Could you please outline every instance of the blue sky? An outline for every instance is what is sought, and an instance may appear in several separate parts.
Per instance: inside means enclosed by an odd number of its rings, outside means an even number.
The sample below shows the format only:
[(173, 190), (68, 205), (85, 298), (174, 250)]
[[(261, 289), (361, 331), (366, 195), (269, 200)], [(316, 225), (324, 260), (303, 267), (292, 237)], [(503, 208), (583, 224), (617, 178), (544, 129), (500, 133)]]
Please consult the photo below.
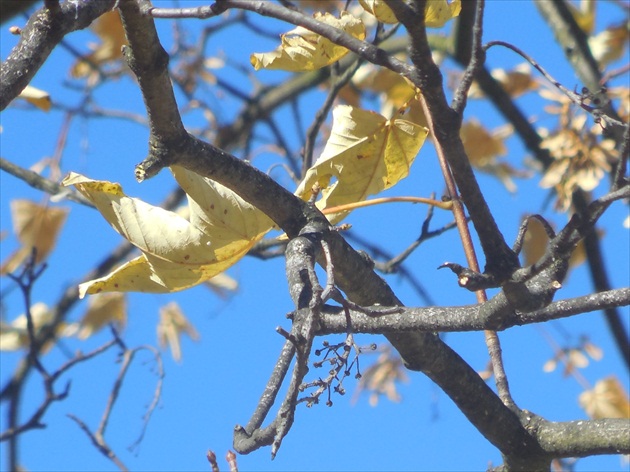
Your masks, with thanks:
[[(168, 352), (163, 352), (165, 375), (162, 398), (137, 451), (126, 450), (141, 433), (143, 416), (156, 384), (155, 366), (147, 352), (140, 353), (125, 382), (105, 439), (131, 470), (210, 470), (204, 455), (207, 448), (216, 451), (223, 469), (228, 469), (222, 455), (231, 448), (233, 425), (248, 423), (284, 340), (273, 331), (277, 325), (289, 327), (284, 315), (292, 309), (285, 282), (283, 259), (263, 261), (247, 257), (228, 272), (239, 282), (239, 292), (225, 301), (201, 286), (175, 295), (129, 295), (129, 320), (123, 336), (128, 346), (155, 345), (159, 307), (175, 299), (202, 337), (198, 343), (183, 339), (183, 363), (175, 363)], [(409, 372), (409, 383), (400, 385), (401, 404), (381, 400), (376, 408), (370, 406), (365, 395), (352, 405), (353, 382), (347, 384), (348, 395), (333, 397), (334, 406), (298, 407), (295, 424), (273, 462), (268, 448), (237, 458), (241, 471), (390, 470), (483, 470), (490, 464), (501, 464), (500, 454), (467, 422), (453, 403), (421, 374)], [(519, 327), (500, 334), (508, 376), (516, 404), (552, 420), (564, 421), (587, 418), (576, 401), (583, 388), (572, 378), (542, 371), (543, 363), (555, 354), (545, 338), (550, 335), (560, 346), (577, 344), (582, 333), (604, 350), (604, 359), (590, 364), (582, 373), (591, 384), (613, 373), (627, 386), (628, 376), (599, 312), (547, 324)], [(45, 418), (48, 428), (24, 434), (20, 445), (26, 470), (116, 470), (112, 463), (99, 454), (67, 414), (74, 414), (96, 429), (118, 370), (115, 350), (74, 368), (59, 384), (72, 380), (70, 398), (51, 407)], [(64, 171), (77, 171), (95, 179), (119, 181), (127, 193), (157, 205), (175, 185), (167, 171), (140, 185), (134, 181), (133, 168), (146, 154), (148, 132), (142, 126), (119, 120), (74, 118), (61, 164)], [(66, 201), (61, 203), (72, 210), (46, 271), (34, 289), (33, 300), (54, 303), (68, 286), (81, 282), (84, 274), (122, 241), (97, 212)], [(569, 89), (582, 88), (531, 1), (489, 1), (487, 6), (484, 41), (500, 38), (524, 49)], [(2, 157), (26, 167), (53, 154), (61, 125), (61, 111), (46, 113), (12, 106), (2, 113)], [(459, 288), (452, 273), (435, 269), (445, 261), (464, 262), (464, 256), (455, 231), (424, 243), (407, 262), (438, 305), (474, 304), (474, 295)], [(347, 220), (356, 232), (396, 255), (417, 237), (427, 208), (398, 204), (355, 211)], [(520, 190), (512, 196), (495, 178), (480, 175), (480, 183), (508, 243), (513, 241), (523, 213), (541, 212), (560, 227), (567, 217), (543, 205), (547, 195), (539, 190), (536, 179), (516, 181)], [(604, 254), (614, 288), (629, 285), (628, 230), (621, 226), (628, 208), (617, 202), (600, 222), (605, 229)], [(59, 47), (31, 83), (50, 92), (54, 102), (77, 106), (81, 94), (67, 86), (73, 57)], [(431, 144), (422, 149), (409, 176), (386, 195), (440, 195), (444, 186)], [(249, 53), (272, 50), (276, 45), (232, 27), (210, 42), (209, 56), (221, 51), (234, 62), (248, 63)], [(128, 76), (98, 89), (95, 98), (101, 106), (142, 114), (144, 110), (139, 91)], [(476, 369), (483, 370), (488, 359), (482, 333), (449, 334), (445, 340)], [(11, 230), (9, 203), (13, 198), (41, 199), (41, 194), (9, 175), (1, 173), (0, 229)], [(584, 295), (590, 291), (590, 276), (583, 265), (573, 271), (556, 298)], [(9, 320), (24, 311), (20, 297), (7, 278), (1, 279), (3, 309)], [(484, 101), (473, 101), (466, 116), (477, 116), (489, 130), (504, 123), (496, 111)], [(627, 470), (618, 456), (606, 456), (579, 460), (576, 470)], [(404, 278), (393, 275), (386, 278), (407, 306), (421, 305), (423, 301)], [(21, 413), (25, 418), (42, 399), (41, 380), (33, 374), (28, 382)], [(554, 122), (541, 111), (542, 100), (531, 94), (518, 101), (529, 116), (537, 115), (541, 126), (553, 127)], [(488, 66), (510, 68), (523, 61), (512, 53), (495, 47), (488, 54)], [(86, 352), (110, 340), (106, 330), (84, 342), (64, 340), (65, 350)], [(214, 97), (212, 88), (207, 99), (216, 102), (217, 119), (227, 121), (240, 110), (236, 101)], [(520, 168), (526, 153), (517, 137), (508, 139), (508, 163)], [(598, 3), (597, 31), (619, 16), (614, 4)], [(321, 102), (323, 93), (315, 90), (302, 103), (306, 126)], [(2, 386), (10, 375), (20, 354), (2, 353), (0, 364)], [(77, 32), (66, 39), (81, 51), (96, 38), (88, 32)], [(53, 349), (43, 360), (52, 371), (68, 359), (63, 350)], [(4, 60), (17, 39), (2, 29), (0, 49)], [(18, 245), (12, 234), (2, 241), (0, 254), (3, 261)], [(167, 51), (170, 45), (171, 20), (157, 22)], [(251, 83), (237, 72), (227, 77), (243, 90), (251, 90)], [(267, 151), (253, 162), (265, 171), (276, 157)], [(450, 221), (449, 213), (437, 211), (432, 226), (436, 229)], [(194, 36), (206, 22), (190, 20), (184, 23)], [(85, 300), (73, 309), (69, 319), (79, 320), (85, 309)], [(280, 33), (291, 28), (270, 20), (265, 28)], [(385, 341), (380, 337), (358, 336), (358, 345)], [(271, 174), (285, 185), (292, 185), (279, 169)], [(6, 406), (0, 406), (0, 430), (6, 427)], [(262, 82), (281, 75), (263, 71), (258, 76)], [(199, 116), (186, 116), (186, 126), (198, 126)], [(365, 355), (360, 361), (365, 367), (377, 356)], [(621, 310), (627, 323), (628, 307)], [(289, 109), (281, 111), (291, 121)], [(261, 130), (261, 144), (267, 131)]]

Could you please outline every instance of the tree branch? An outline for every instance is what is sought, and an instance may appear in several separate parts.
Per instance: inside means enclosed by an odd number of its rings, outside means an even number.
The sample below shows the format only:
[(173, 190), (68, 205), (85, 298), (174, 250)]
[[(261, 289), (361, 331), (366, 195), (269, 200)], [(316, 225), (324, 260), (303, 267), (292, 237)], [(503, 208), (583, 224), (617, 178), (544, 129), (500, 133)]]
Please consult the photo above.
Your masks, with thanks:
[(45, 6), (32, 15), (27, 24), (21, 33), (20, 40), (0, 67), (0, 111), (5, 109), (8, 104), (22, 92), (46, 60), (56, 45), (70, 32), (86, 28), (97, 18), (113, 8), (115, 1), (111, 0), (96, 1), (82, 0), (62, 2), (54, 11), (49, 9)]
[[(565, 318), (585, 313), (630, 305), (630, 288), (622, 288), (553, 302), (543, 309), (527, 313), (516, 312), (507, 310), (498, 317), (495, 310), (499, 309), (493, 298), (484, 304), (443, 307), (399, 307), (398, 313), (391, 313), (391, 307), (379, 306), (364, 307), (366, 311), (350, 310), (353, 332), (369, 334), (382, 334), (419, 331), (426, 332), (462, 332), (488, 330), (502, 331), (513, 327)], [(318, 335), (339, 334), (346, 333), (347, 323), (342, 315), (342, 308), (327, 305), (322, 313)], [(502, 319), (501, 325), (497, 325), (496, 318)]]

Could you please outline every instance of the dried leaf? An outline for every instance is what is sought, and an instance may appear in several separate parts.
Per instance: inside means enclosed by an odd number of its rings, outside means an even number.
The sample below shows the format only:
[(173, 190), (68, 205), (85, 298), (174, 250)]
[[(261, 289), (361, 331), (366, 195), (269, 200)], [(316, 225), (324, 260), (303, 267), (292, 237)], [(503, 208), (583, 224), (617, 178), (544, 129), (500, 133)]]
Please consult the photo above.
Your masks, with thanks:
[(331, 12), (337, 11), (343, 9), (345, 1), (339, 0), (300, 0), (299, 6), (304, 9)]
[(388, 24), (393, 24), (398, 23), (398, 20), (394, 13), (384, 0), (359, 0), (359, 2), (366, 12), (367, 12), (374, 16), (380, 22)]
[[(526, 266), (532, 265), (542, 257), (546, 251), (549, 239), (541, 222), (532, 217), (528, 222), (527, 232), (525, 235), (523, 244), (524, 264)], [(583, 239), (577, 245), (570, 257), (569, 262), (569, 268), (575, 268), (584, 262), (586, 258)], [(598, 233), (603, 237), (603, 232)]]
[(630, 39), (630, 29), (626, 23), (615, 26), (611, 26), (594, 36), (589, 37), (588, 43), (594, 58), (598, 61), (599, 65), (602, 67), (622, 57), (629, 39)]
[(221, 298), (225, 299), (229, 296), (230, 292), (238, 291), (238, 282), (224, 273), (217, 275), (206, 282), (206, 286)]
[(205, 281), (222, 272), (242, 258), (255, 242), (259, 240), (274, 225), (269, 218), (225, 187), (179, 167), (170, 169), (187, 195), (190, 209), (189, 220), (177, 214), (126, 196), (119, 184), (92, 180), (78, 174), (72, 173), (62, 181), (64, 185), (73, 185), (95, 205), (115, 230), (126, 238), (143, 252), (141, 256), (130, 261), (105, 277), (80, 284), (80, 296), (108, 291), (132, 291), (162, 293), (181, 290)]
[(494, 160), (499, 156), (503, 156), (507, 154), (507, 150), (503, 142), (506, 132), (502, 129), (498, 131), (491, 133), (476, 119), (471, 119), (462, 125), (460, 135), (470, 161), (473, 166), (481, 167)]
[(79, 324), (78, 338), (84, 340), (101, 330), (104, 326), (110, 323), (114, 323), (119, 330), (125, 327), (127, 315), (126, 300), (125, 294), (119, 293), (103, 293), (94, 296), (89, 299), (88, 308), (85, 314)]
[[(337, 45), (325, 38), (302, 27), (297, 27), (281, 36), (281, 45), (274, 51), (267, 53), (256, 53), (251, 55), (250, 60), (256, 71), (262, 68), (269, 69), (277, 69), (296, 72), (316, 70), (336, 62), (349, 52), (346, 48)], [(329, 13), (316, 12), (313, 16), (317, 20), (339, 29), (362, 41), (365, 37), (365, 27), (362, 22), (347, 12), (342, 12), (339, 20)]]
[(571, 12), (578, 26), (589, 36), (593, 31), (595, 26), (595, 2), (590, 0), (581, 0), (579, 7), (571, 2), (567, 2), (567, 6)]
[(445, 23), (459, 15), (461, 11), (461, 0), (452, 0), (450, 3), (446, 0), (428, 0), (425, 9), (425, 23), (426, 27), (438, 28), (443, 27)]
[(14, 232), (22, 246), (5, 261), (0, 269), (1, 274), (13, 272), (30, 256), (34, 247), (36, 252), (35, 265), (43, 262), (54, 248), (56, 243), (57, 237), (64, 223), (68, 213), (67, 209), (54, 207), (42, 206), (37, 203), (27, 200), (14, 200), (10, 203)]
[(613, 418), (630, 418), (630, 399), (617, 378), (613, 376), (611, 376), (597, 382), (593, 389), (583, 392), (579, 397), (579, 404), (592, 419)]
[[(27, 348), (30, 344), (28, 331), (26, 314), (21, 314), (13, 320), (10, 324), (0, 321), (0, 351), (15, 351), (23, 348)], [(45, 326), (53, 320), (54, 313), (50, 310), (46, 304), (39, 302), (31, 305), (30, 312), (33, 323), (35, 335)]]
[(535, 90), (539, 88), (540, 84), (531, 74), (531, 68), (528, 63), (518, 64), (514, 69), (507, 71), (500, 69), (494, 69), (491, 74), (502, 86), (507, 93), (513, 98), (516, 98), (524, 94), (529, 91)]
[[(372, 195), (391, 187), (408, 175), (411, 166), (428, 133), (425, 127), (402, 118), (402, 111), (390, 120), (376, 113), (345, 105), (333, 109), (333, 128), (329, 139), (321, 155), (315, 164), (308, 172), (296, 191), (297, 195), (306, 200), (310, 197), (311, 189), (316, 183), (322, 188), (321, 197), (316, 204), (321, 210), (339, 205), (361, 201)], [(332, 223), (338, 223), (349, 212), (341, 212), (328, 216)]]
[(27, 85), (24, 89), (17, 97), (24, 99), (38, 108), (44, 111), (48, 112), (51, 107), (51, 99), (49, 93), (31, 86)]
[(512, 167), (508, 162), (497, 162), (498, 157), (508, 154), (503, 140), (512, 133), (512, 127), (509, 125), (497, 128), (491, 132), (487, 130), (475, 119), (471, 119), (461, 127), (460, 134), (463, 143), (472, 165), (479, 170), (488, 174), (492, 175), (500, 180), (509, 192), (516, 192), (517, 188), (512, 177), (523, 178), (530, 177), (531, 173)]
[(95, 21), (91, 27), (92, 31), (101, 39), (101, 44), (95, 47), (94, 51), (78, 61), (71, 70), (71, 75), (76, 78), (81, 78), (89, 75), (92, 71), (92, 66), (99, 66), (106, 63), (120, 59), (122, 56), (122, 46), (126, 44), (126, 39), (120, 16), (117, 10), (113, 10), (104, 14)]
[(344, 99), (346, 103), (355, 106), (359, 106), (359, 94), (356, 90), (371, 90), (381, 94), (381, 113), (385, 116), (390, 116), (413, 99), (417, 92), (415, 87), (405, 78), (398, 74), (388, 69), (368, 64), (359, 69), (352, 82), (344, 87), (340, 93), (340, 98)]
[(365, 391), (370, 393), (369, 402), (372, 407), (376, 406), (381, 395), (385, 395), (391, 402), (399, 402), (401, 397), (397, 390), (397, 386), (398, 382), (407, 382), (408, 380), (402, 361), (397, 355), (392, 354), (389, 348), (384, 348), (375, 363), (364, 372), (359, 382), (356, 393), (353, 397), (353, 401), (356, 401), (361, 392)]
[(186, 334), (194, 341), (199, 340), (199, 335), (195, 329), (187, 319), (181, 310), (180, 306), (176, 302), (172, 302), (160, 308), (160, 321), (157, 327), (157, 333), (159, 345), (164, 349), (167, 345), (170, 349), (174, 360), (180, 363), (181, 359), (181, 335)]

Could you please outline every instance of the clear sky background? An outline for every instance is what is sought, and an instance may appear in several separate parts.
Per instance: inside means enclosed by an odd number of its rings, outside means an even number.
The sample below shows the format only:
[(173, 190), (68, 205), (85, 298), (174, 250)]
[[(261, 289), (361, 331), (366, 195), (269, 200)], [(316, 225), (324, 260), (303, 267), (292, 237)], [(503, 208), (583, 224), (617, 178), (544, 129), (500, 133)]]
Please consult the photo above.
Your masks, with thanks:
[[(166, 295), (131, 294), (128, 298), (129, 320), (123, 337), (129, 347), (155, 343), (159, 307), (176, 300), (202, 337), (198, 343), (183, 339), (183, 363), (174, 362), (169, 352), (163, 352), (165, 376), (162, 397), (139, 447), (131, 453), (128, 448), (142, 432), (142, 416), (152, 398), (157, 380), (154, 363), (149, 353), (140, 353), (125, 381), (105, 439), (131, 470), (210, 470), (204, 454), (208, 448), (216, 452), (223, 470), (228, 468), (222, 456), (232, 447), (233, 425), (248, 423), (284, 341), (273, 329), (279, 325), (290, 328), (285, 316), (293, 307), (286, 288), (283, 259), (263, 261), (247, 257), (227, 272), (239, 282), (238, 293), (224, 300), (203, 287)], [(484, 470), (490, 464), (501, 464), (500, 454), (465, 419), (449, 398), (420, 373), (409, 372), (409, 382), (400, 385), (401, 403), (382, 400), (372, 408), (365, 394), (352, 403), (355, 381), (347, 379), (347, 396), (333, 396), (334, 406), (298, 407), (294, 425), (273, 462), (268, 447), (237, 459), (242, 471), (391, 470)], [(548, 338), (563, 346), (577, 345), (582, 334), (604, 350), (604, 358), (581, 371), (591, 384), (614, 373), (627, 388), (629, 378), (600, 313), (596, 312), (553, 323), (514, 328), (500, 334), (508, 376), (516, 404), (552, 420), (563, 421), (588, 418), (576, 401), (583, 389), (573, 377), (564, 377), (560, 370), (544, 374), (542, 365), (555, 354)], [(76, 415), (96, 429), (118, 370), (117, 353), (113, 350), (72, 370), (57, 386), (72, 381), (69, 399), (51, 406), (44, 419), (47, 428), (26, 433), (20, 442), (24, 467), (30, 471), (59, 470), (115, 470), (114, 465), (96, 450), (67, 414)], [(126, 120), (74, 118), (61, 164), (64, 171), (76, 171), (95, 179), (121, 182), (127, 194), (158, 205), (175, 185), (168, 171), (140, 185), (134, 181), (133, 167), (146, 156), (148, 130)], [(123, 240), (96, 211), (67, 201), (61, 203), (72, 210), (45, 273), (35, 287), (33, 300), (53, 304), (70, 285), (79, 283), (89, 270)], [(524, 49), (569, 89), (582, 88), (531, 1), (488, 1), (483, 41), (501, 39)], [(7, 108), (2, 115), (2, 157), (26, 167), (54, 153), (63, 115), (58, 109), (46, 114), (20, 105)], [(437, 305), (474, 304), (474, 295), (458, 287), (454, 274), (435, 269), (445, 261), (465, 262), (457, 232), (449, 232), (422, 245), (406, 262)], [(347, 219), (355, 232), (396, 255), (418, 236), (427, 208), (402, 204), (356, 211)], [(544, 203), (549, 194), (538, 188), (537, 178), (517, 181), (518, 193), (510, 194), (496, 178), (480, 175), (481, 186), (509, 244), (514, 240), (522, 215), (538, 211), (561, 227), (567, 219)], [(604, 254), (614, 288), (629, 286), (628, 230), (621, 226), (629, 211), (618, 201), (600, 222), (605, 229)], [(68, 75), (75, 58), (58, 46), (31, 84), (49, 92), (54, 102), (78, 107), (82, 95)], [(421, 151), (409, 177), (385, 195), (441, 195), (444, 186), (432, 145), (427, 144)], [(278, 43), (253, 37), (239, 26), (226, 29), (209, 42), (208, 57), (222, 53), (236, 63), (248, 63), (250, 53), (271, 51)], [(144, 114), (144, 106), (133, 78), (125, 76), (98, 89), (94, 99), (104, 108)], [(488, 359), (483, 333), (449, 334), (445, 339), (474, 369), (484, 370)], [(1, 173), (0, 229), (11, 230), (9, 203), (14, 197), (41, 200), (41, 193), (5, 173)], [(64, 340), (65, 350), (54, 348), (43, 360), (52, 371), (67, 360), (66, 352), (88, 351), (110, 340), (107, 329), (86, 341)], [(588, 294), (592, 288), (586, 266), (574, 269), (556, 299)], [(21, 298), (9, 279), (1, 278), (3, 314), (9, 321), (24, 311)], [(544, 101), (532, 93), (517, 102), (540, 126), (555, 127), (555, 119), (543, 114)], [(238, 103), (209, 87), (207, 99), (215, 104), (218, 120), (226, 123), (241, 109)], [(575, 470), (628, 470), (618, 455), (580, 459)], [(467, 117), (476, 116), (489, 130), (503, 124), (501, 116), (486, 102), (474, 101), (467, 110)], [(400, 275), (386, 276), (399, 297), (409, 306), (424, 305), (416, 290)], [(41, 379), (31, 374), (21, 410), (25, 419), (42, 400)], [(523, 60), (505, 49), (492, 48), (488, 56), (488, 66), (510, 69)], [(598, 2), (597, 31), (621, 16), (613, 2)], [(508, 163), (522, 169), (526, 152), (517, 137), (508, 138)], [(325, 91), (313, 91), (303, 101), (306, 127), (322, 101)], [(1, 353), (0, 380), (5, 385), (21, 353)], [(217, 72), (242, 90), (252, 90), (252, 82), (229, 67)], [(67, 36), (67, 41), (82, 52), (96, 37), (87, 30)], [(172, 44), (172, 20), (158, 20), (158, 28), (167, 52)], [(3, 28), (0, 38), (3, 60), (17, 39)], [(253, 163), (267, 171), (276, 157), (264, 149)], [(19, 245), (12, 234), (2, 241), (0, 256), (4, 259)], [(204, 26), (220, 20), (182, 22), (192, 37)], [(282, 33), (292, 27), (267, 19), (266, 30)], [(433, 229), (450, 222), (449, 213), (436, 211)], [(86, 308), (85, 300), (72, 310), (70, 320), (79, 320)], [(357, 336), (359, 345), (385, 341), (382, 337)], [(278, 167), (270, 174), (287, 186), (293, 185)], [(201, 116), (189, 115), (185, 118), (188, 127), (201, 125)], [(264, 82), (282, 74), (262, 71), (257, 76)], [(6, 406), (0, 407), (0, 430), (6, 427)], [(377, 356), (367, 354), (361, 360), (364, 370)], [(257, 146), (269, 138), (268, 131), (261, 129)], [(294, 126), (290, 113), (285, 106), (286, 126)], [(312, 369), (307, 379), (327, 375)], [(628, 323), (628, 307), (621, 310)], [(3, 448), (2, 470), (7, 467)]]

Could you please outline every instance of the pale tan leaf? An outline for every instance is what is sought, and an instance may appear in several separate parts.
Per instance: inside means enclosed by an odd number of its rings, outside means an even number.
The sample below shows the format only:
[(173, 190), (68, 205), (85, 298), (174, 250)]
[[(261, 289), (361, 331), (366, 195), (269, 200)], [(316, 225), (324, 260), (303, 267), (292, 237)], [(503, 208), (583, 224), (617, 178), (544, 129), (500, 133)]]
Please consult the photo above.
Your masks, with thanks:
[(535, 218), (530, 218), (527, 225), (527, 231), (524, 237), (522, 252), (524, 256), (524, 266), (530, 266), (540, 259), (545, 253), (549, 240), (548, 236), (545, 231), (543, 224)]
[(595, 26), (595, 8), (596, 2), (589, 0), (580, 0), (579, 6), (571, 2), (567, 2), (567, 6), (572, 14), (579, 27), (589, 36), (593, 31)]
[(501, 84), (504, 89), (512, 98), (516, 98), (529, 91), (538, 89), (540, 87), (540, 83), (531, 75), (531, 68), (528, 63), (518, 64), (514, 69), (507, 71), (503, 69), (496, 69), (492, 70), (491, 75)]
[(73, 185), (93, 202), (110, 224), (122, 235), (143, 252), (141, 256), (128, 262), (106, 276), (80, 285), (80, 296), (107, 291), (133, 291), (163, 293), (181, 290), (205, 281), (224, 271), (243, 257), (246, 253), (273, 225), (268, 217), (223, 186), (178, 167), (172, 167), (172, 172), (188, 196), (190, 210), (188, 219), (177, 214), (148, 204), (124, 194), (119, 184), (91, 180), (78, 174), (71, 174), (63, 180), (63, 185)]
[(50, 95), (44, 91), (28, 85), (24, 89), (17, 97), (24, 99), (38, 108), (44, 111), (48, 112), (52, 106)]
[(613, 376), (597, 381), (594, 389), (585, 391), (579, 397), (579, 404), (592, 419), (612, 418), (630, 418), (630, 399), (617, 378)]
[(15, 271), (30, 255), (34, 248), (36, 252), (35, 263), (38, 264), (44, 261), (55, 247), (58, 235), (66, 219), (68, 213), (67, 209), (40, 205), (28, 200), (12, 200), (10, 205), (15, 235), (21, 244), (20, 248), (5, 261), (0, 269), (0, 273), (5, 274)]
[(104, 293), (93, 296), (89, 299), (88, 308), (79, 324), (78, 338), (84, 340), (101, 330), (106, 325), (112, 323), (120, 330), (125, 326), (127, 317), (126, 296), (121, 293)]
[(206, 282), (206, 286), (221, 298), (227, 298), (230, 292), (235, 292), (238, 288), (239, 285), (237, 281), (224, 273), (215, 276)]
[(468, 156), (473, 166), (482, 166), (495, 159), (499, 156), (503, 156), (507, 154), (507, 150), (503, 141), (506, 133), (502, 130), (491, 133), (476, 119), (472, 119), (461, 125), (460, 135)]
[(168, 346), (175, 361), (180, 362), (182, 357), (181, 350), (181, 335), (185, 334), (195, 341), (199, 339), (199, 335), (195, 329), (185, 316), (180, 307), (176, 302), (172, 302), (160, 308), (160, 321), (157, 327), (158, 342), (163, 349)]
[[(310, 197), (311, 188), (317, 183), (322, 189), (321, 196), (316, 205), (322, 210), (344, 204), (357, 202), (391, 187), (408, 175), (411, 166), (428, 133), (427, 129), (420, 125), (403, 119), (400, 112), (391, 121), (376, 113), (343, 105), (333, 109), (333, 128), (329, 139), (321, 155), (313, 167), (308, 170), (305, 177), (296, 191), (297, 195), (306, 200)], [(341, 212), (328, 216), (332, 223), (338, 223), (349, 212)]]
[(446, 0), (427, 0), (425, 11), (425, 24), (427, 27), (440, 28), (447, 22), (453, 18), (459, 16), (461, 9), (461, 0), (452, 0), (450, 3)]
[(392, 354), (389, 348), (383, 348), (376, 362), (367, 369), (361, 377), (352, 401), (355, 403), (362, 391), (370, 392), (369, 401), (370, 406), (376, 406), (381, 395), (385, 395), (391, 402), (399, 402), (401, 398), (396, 386), (400, 382), (407, 382), (408, 378), (405, 372), (401, 359), (396, 355)]
[[(336, 62), (349, 52), (346, 48), (339, 46), (327, 39), (302, 27), (298, 27), (281, 36), (281, 45), (274, 51), (267, 53), (257, 53), (251, 55), (250, 60), (256, 71), (262, 68), (269, 69), (278, 69), (295, 72), (316, 70)], [(335, 27), (356, 38), (361, 40), (365, 39), (365, 27), (362, 22), (347, 12), (342, 12), (339, 20), (329, 13), (316, 12), (313, 16), (317, 20)]]
[[(21, 314), (10, 323), (0, 322), (0, 351), (14, 351), (28, 347), (30, 343), (27, 325), (27, 318), (26, 314)], [(39, 302), (32, 305), (30, 309), (31, 318), (32, 318), (35, 336), (39, 333), (41, 329), (53, 320), (54, 314), (45, 303)]]
[(543, 371), (547, 373), (552, 372), (556, 369), (558, 362), (556, 358), (552, 358), (544, 363), (543, 367)]
[(364, 9), (366, 11), (375, 17), (378, 21), (383, 23), (390, 24), (399, 23), (397, 18), (391, 9), (384, 0), (359, 0), (359, 2)]
[(71, 70), (71, 75), (76, 78), (84, 77), (90, 74), (93, 66), (99, 66), (106, 63), (120, 59), (122, 56), (122, 46), (126, 44), (126, 39), (120, 16), (117, 10), (113, 10), (104, 14), (95, 21), (91, 27), (92, 31), (99, 36), (101, 43), (95, 47), (93, 52), (87, 55), (76, 63)]
[(589, 36), (588, 43), (594, 58), (595, 58), (601, 67), (602, 67), (623, 57), (626, 47), (630, 38), (630, 30), (627, 24), (621, 24), (616, 26), (612, 26), (604, 30), (595, 36)]

